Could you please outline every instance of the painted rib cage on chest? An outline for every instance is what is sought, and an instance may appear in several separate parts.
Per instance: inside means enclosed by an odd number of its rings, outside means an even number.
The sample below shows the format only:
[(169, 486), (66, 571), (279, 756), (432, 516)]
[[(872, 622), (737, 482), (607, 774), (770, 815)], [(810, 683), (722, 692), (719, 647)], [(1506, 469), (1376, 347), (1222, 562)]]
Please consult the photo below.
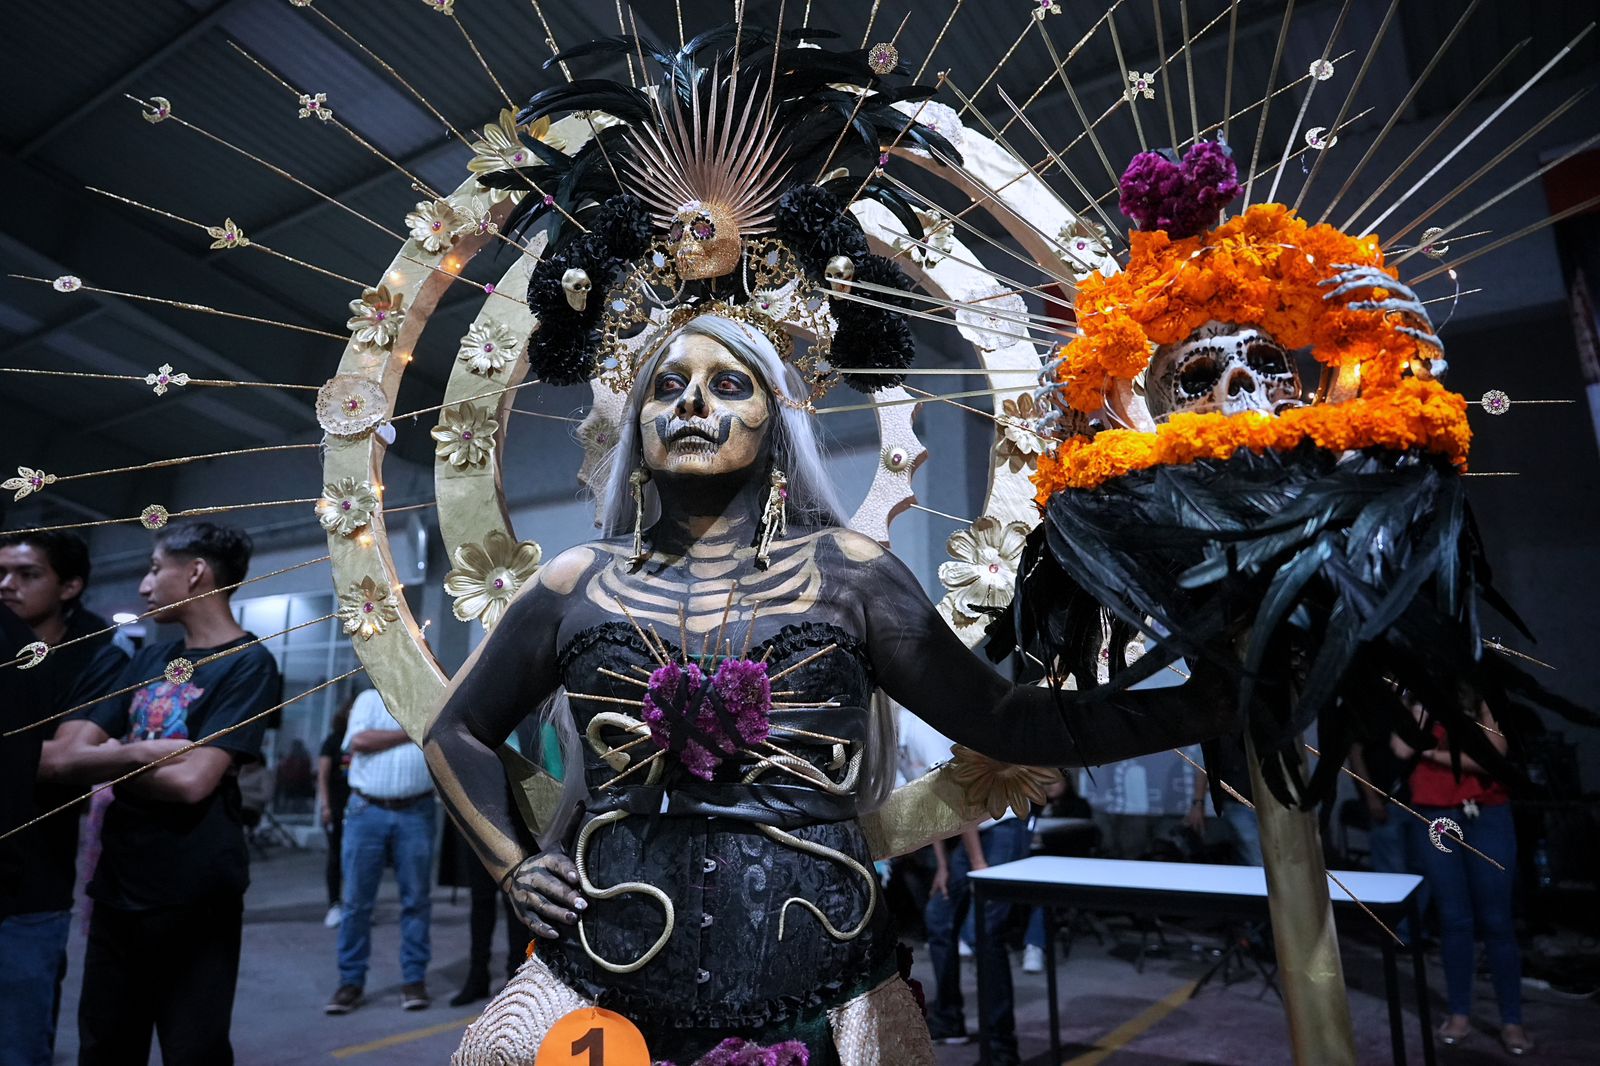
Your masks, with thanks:
[(754, 548), (727, 544), (697, 545), (686, 558), (658, 570), (652, 562), (634, 572), (624, 551), (609, 546), (605, 550), (614, 558), (596, 571), (586, 584), (587, 599), (604, 610), (619, 613), (622, 608), (641, 622), (651, 622), (677, 629), (681, 624), (689, 634), (702, 635), (730, 626), (741, 630), (756, 618), (803, 614), (812, 608), (822, 592), (823, 576), (817, 557), (817, 538), (811, 536), (774, 543), (770, 566), (762, 571), (753, 566)]

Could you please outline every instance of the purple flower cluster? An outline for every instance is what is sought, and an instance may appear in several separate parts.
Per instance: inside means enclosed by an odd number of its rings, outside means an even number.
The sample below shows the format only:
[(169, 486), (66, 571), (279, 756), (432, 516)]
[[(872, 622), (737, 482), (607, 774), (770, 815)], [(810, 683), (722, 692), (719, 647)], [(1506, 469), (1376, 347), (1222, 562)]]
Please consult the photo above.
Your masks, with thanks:
[(1236, 166), (1227, 147), (1219, 142), (1201, 141), (1190, 147), (1180, 163), (1168, 155), (1146, 151), (1135, 156), (1120, 179), (1119, 210), (1142, 230), (1163, 230), (1174, 240), (1193, 236), (1213, 227), (1221, 210), (1240, 193)]
[[(707, 781), (723, 758), (766, 740), (770, 732), (771, 687), (765, 662), (729, 658), (722, 662), (709, 682), (698, 664), (667, 663), (652, 673), (643, 702), (643, 716), (655, 744), (664, 751), (677, 747), (680, 761), (689, 772)], [(732, 721), (733, 732), (727, 731), (719, 706)], [(683, 728), (688, 735), (679, 744), (675, 732)]]
[[(786, 1041), (780, 1044), (764, 1047), (740, 1038), (728, 1038), (695, 1062), (695, 1066), (809, 1066), (809, 1051), (801, 1041)], [(657, 1066), (672, 1066), (669, 1062)]]

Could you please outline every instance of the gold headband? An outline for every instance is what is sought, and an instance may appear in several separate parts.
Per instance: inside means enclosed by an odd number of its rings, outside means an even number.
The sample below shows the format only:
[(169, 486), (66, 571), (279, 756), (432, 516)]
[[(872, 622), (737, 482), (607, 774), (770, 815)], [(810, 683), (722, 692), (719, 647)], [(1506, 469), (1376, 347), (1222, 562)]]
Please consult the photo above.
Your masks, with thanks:
[[(838, 375), (825, 367), (834, 328), (823, 301), (789, 249), (775, 238), (745, 239), (744, 267), (737, 277), (749, 301), (737, 304), (723, 298), (674, 305), (663, 320), (651, 315), (651, 306), (662, 306), (645, 295), (653, 289), (670, 290), (676, 297), (684, 287), (664, 246), (653, 248), (640, 265), (625, 276), (607, 292), (597, 352), (601, 379), (616, 392), (627, 395), (641, 370), (671, 337), (693, 319), (706, 314), (737, 321), (757, 330), (770, 341), (780, 358), (797, 369), (811, 393), (804, 401), (793, 399), (774, 386), (774, 395), (785, 406), (814, 413), (815, 403), (836, 383)], [(790, 327), (809, 333), (814, 338), (804, 354), (796, 359)], [(654, 335), (635, 347), (624, 344), (622, 339), (642, 324)]]

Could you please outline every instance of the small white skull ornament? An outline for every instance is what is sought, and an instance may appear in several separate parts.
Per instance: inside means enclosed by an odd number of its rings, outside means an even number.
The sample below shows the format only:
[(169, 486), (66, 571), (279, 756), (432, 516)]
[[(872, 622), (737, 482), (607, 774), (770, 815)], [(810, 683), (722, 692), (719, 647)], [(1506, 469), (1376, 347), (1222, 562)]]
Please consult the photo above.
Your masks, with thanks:
[(1158, 347), (1146, 376), (1146, 403), (1151, 417), (1161, 420), (1175, 413), (1222, 413), (1230, 416), (1248, 411), (1277, 415), (1287, 408), (1301, 406), (1301, 382), (1293, 358), (1272, 336), (1255, 327), (1210, 321), (1182, 342)]
[(565, 271), (562, 277), (562, 284), (568, 304), (574, 311), (581, 312), (585, 310), (588, 297), (592, 287), (592, 282), (586, 271), (578, 268), (573, 268)]

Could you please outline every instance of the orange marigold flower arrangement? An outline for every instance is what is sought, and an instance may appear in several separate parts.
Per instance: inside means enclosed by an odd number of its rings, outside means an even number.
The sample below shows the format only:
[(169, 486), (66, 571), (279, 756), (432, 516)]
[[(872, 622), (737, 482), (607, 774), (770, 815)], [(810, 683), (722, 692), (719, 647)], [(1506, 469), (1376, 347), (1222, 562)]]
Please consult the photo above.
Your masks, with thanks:
[(1114, 429), (1064, 442), (1054, 454), (1040, 455), (1035, 476), (1036, 501), (1042, 509), (1053, 494), (1064, 489), (1092, 489), (1116, 477), (1159, 465), (1191, 463), (1203, 459), (1226, 460), (1238, 451), (1291, 450), (1308, 440), (1330, 452), (1376, 446), (1399, 450), (1416, 448), (1442, 456), (1457, 467), (1464, 467), (1471, 435), (1467, 422), (1465, 399), (1433, 380), (1403, 378), (1391, 389), (1383, 389), (1340, 404), (1321, 404), (1288, 410), (1278, 417), (1252, 413), (1233, 415), (1179, 413), (1150, 433)]
[[(1076, 300), (1078, 334), (1052, 364), (1057, 403), (1085, 414), (1124, 414), (1109, 401), (1149, 367), (1154, 348), (1182, 342), (1210, 321), (1257, 327), (1289, 350), (1309, 347), (1317, 361), (1360, 383), (1358, 398), (1289, 409), (1276, 417), (1263, 413), (1176, 413), (1152, 432), (1115, 428), (1065, 441), (1053, 453), (1040, 456), (1034, 478), (1040, 508), (1060, 489), (1091, 489), (1122, 475), (1164, 464), (1227, 459), (1239, 451), (1291, 450), (1305, 442), (1335, 452), (1371, 447), (1424, 450), (1464, 467), (1470, 438), (1464, 399), (1430, 378), (1406, 375), (1419, 349), (1415, 338), (1396, 328), (1383, 312), (1326, 299), (1332, 279), (1351, 267), (1370, 267), (1392, 277), (1375, 236), (1350, 236), (1328, 225), (1309, 225), (1282, 204), (1258, 204), (1213, 229), (1206, 225), (1239, 189), (1226, 150), (1212, 147), (1195, 160), (1140, 155), (1123, 176), (1121, 209), (1141, 226), (1131, 234), (1129, 262), (1125, 271), (1108, 277), (1093, 273), (1081, 283)], [(1374, 286), (1369, 300), (1382, 301), (1391, 293)]]
[(1148, 367), (1152, 346), (1178, 343), (1209, 321), (1257, 325), (1290, 350), (1310, 346), (1317, 360), (1334, 367), (1360, 365), (1365, 383), (1376, 387), (1395, 383), (1416, 351), (1416, 341), (1391, 327), (1380, 312), (1354, 310), (1324, 300), (1325, 282), (1346, 265), (1383, 267), (1383, 256), (1374, 237), (1351, 237), (1328, 225), (1309, 226), (1282, 204), (1259, 204), (1206, 233), (1174, 241), (1163, 231), (1130, 233), (1130, 265), (1113, 276), (1092, 275), (1081, 284), (1077, 297), (1078, 336), (1058, 353), (1056, 376), (1071, 407), (1091, 415), (1101, 409), (1112, 380), (1130, 381)]

